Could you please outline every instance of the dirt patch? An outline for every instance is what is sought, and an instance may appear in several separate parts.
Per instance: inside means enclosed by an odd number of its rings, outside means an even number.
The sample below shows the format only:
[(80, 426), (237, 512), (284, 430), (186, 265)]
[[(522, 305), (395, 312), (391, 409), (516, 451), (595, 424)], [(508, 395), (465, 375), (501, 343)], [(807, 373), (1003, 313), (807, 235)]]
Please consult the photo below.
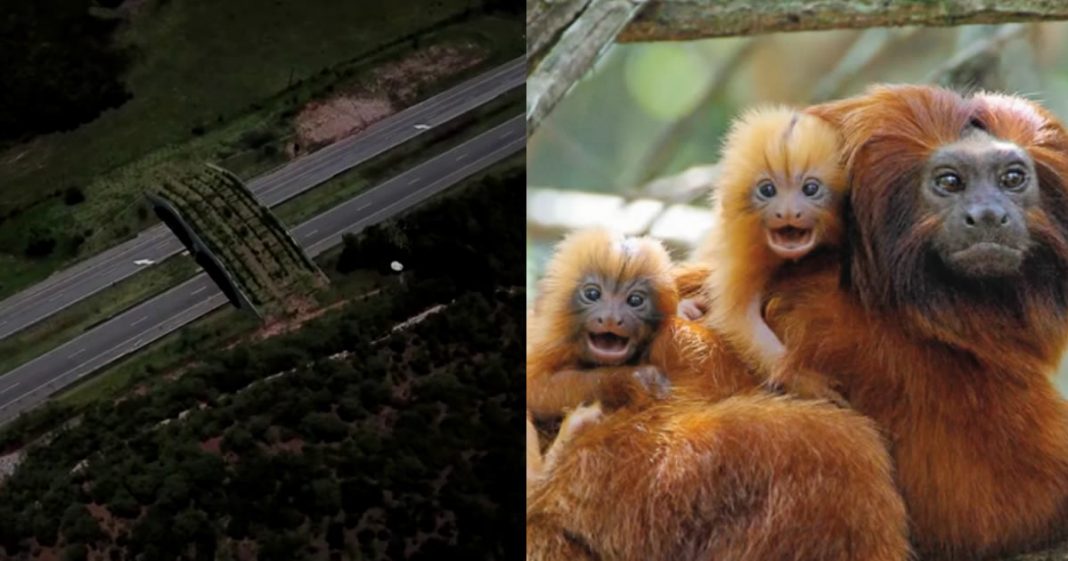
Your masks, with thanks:
[(287, 147), (288, 154), (294, 157), (358, 132), (378, 121), (414, 103), (423, 88), (444, 78), (475, 66), (485, 59), (486, 53), (482, 48), (472, 43), (436, 45), (415, 52), (397, 61), (377, 68), (359, 85), (330, 98), (310, 102), (295, 116), (296, 142)]

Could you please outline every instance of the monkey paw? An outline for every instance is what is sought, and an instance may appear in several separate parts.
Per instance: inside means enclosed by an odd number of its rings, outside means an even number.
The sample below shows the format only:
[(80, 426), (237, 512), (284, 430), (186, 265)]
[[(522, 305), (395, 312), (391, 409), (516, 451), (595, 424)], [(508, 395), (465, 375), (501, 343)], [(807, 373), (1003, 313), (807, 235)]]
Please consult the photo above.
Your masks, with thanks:
[(700, 303), (698, 299), (692, 298), (688, 298), (680, 301), (677, 308), (677, 312), (680, 317), (692, 321), (696, 321), (702, 318), (707, 311), (704, 306)]
[(588, 405), (580, 405), (570, 412), (563, 421), (560, 431), (569, 435), (573, 435), (579, 432), (585, 428), (601, 421), (604, 415), (602, 408), (600, 403), (596, 402)]
[(635, 379), (656, 399), (662, 399), (667, 396), (670, 391), (671, 384), (667, 377), (662, 374), (659, 369), (653, 366), (641, 366), (633, 374)]
[(764, 388), (772, 393), (792, 395), (803, 399), (826, 400), (841, 408), (849, 408), (850, 404), (839, 392), (832, 388), (822, 375), (810, 370), (802, 368), (790, 368), (789, 372), (776, 371), (764, 384)]

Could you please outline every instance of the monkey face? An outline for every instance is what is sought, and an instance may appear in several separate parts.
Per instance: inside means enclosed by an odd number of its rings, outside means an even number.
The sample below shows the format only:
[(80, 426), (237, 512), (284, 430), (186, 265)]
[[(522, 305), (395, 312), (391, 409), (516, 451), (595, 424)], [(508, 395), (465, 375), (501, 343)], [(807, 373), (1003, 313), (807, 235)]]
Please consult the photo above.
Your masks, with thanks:
[(1032, 244), (1027, 225), (1027, 211), (1039, 204), (1039, 191), (1034, 162), (1026, 151), (1012, 143), (1001, 141), (978, 129), (970, 129), (961, 140), (941, 147), (928, 159), (921, 177), (920, 192), (920, 215), (934, 218), (938, 223), (930, 241), (932, 249), (951, 271), (966, 277), (1002, 277), (1018, 274), (1028, 249)]
[(834, 212), (839, 197), (820, 178), (813, 175), (800, 175), (794, 178), (774, 177), (763, 177), (757, 183), (752, 194), (752, 204), (759, 212), (766, 237), (767, 246), (778, 257), (785, 260), (797, 260), (803, 258), (815, 248), (826, 242), (827, 222), (838, 219)]
[(637, 357), (646, 347), (656, 328), (659, 317), (654, 301), (651, 282), (644, 278), (627, 279), (620, 281), (598, 275), (590, 275), (578, 286), (573, 299), (574, 309), (580, 319), (574, 323), (578, 328), (579, 345), (584, 362), (599, 365), (617, 365), (626, 363)]

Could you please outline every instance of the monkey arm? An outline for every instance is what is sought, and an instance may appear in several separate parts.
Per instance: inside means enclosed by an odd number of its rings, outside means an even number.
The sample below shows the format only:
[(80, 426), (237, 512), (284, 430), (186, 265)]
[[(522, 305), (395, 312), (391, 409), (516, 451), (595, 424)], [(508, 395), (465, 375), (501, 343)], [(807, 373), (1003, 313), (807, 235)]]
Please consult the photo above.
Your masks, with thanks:
[(706, 302), (705, 284), (713, 269), (708, 263), (698, 262), (688, 262), (675, 265), (672, 270), (673, 275), (680, 299), (698, 299)]
[(650, 367), (630, 366), (600, 367), (588, 369), (566, 369), (542, 377), (540, 383), (528, 378), (527, 393), (527, 405), (534, 417), (539, 418), (559, 417), (567, 411), (585, 403), (600, 402), (606, 409), (615, 409), (632, 403), (655, 392), (637, 373)]
[(752, 326), (752, 340), (753, 348), (761, 364), (761, 368), (766, 370), (784, 358), (786, 350), (783, 344), (778, 337), (770, 328), (763, 317), (762, 308), (763, 294), (757, 293), (750, 302), (746, 312), (748, 325)]

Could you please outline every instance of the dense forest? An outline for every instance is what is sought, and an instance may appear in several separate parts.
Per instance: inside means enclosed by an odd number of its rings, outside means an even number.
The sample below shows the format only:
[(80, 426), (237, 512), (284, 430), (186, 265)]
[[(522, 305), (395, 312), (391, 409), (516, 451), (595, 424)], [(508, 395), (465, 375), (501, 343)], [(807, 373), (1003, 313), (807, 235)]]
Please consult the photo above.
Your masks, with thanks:
[[(6, 558), (111, 559), (115, 560), (212, 559), (292, 560), (465, 558), (514, 559), (521, 556), (521, 448), (514, 439), (521, 421), (521, 368), (524, 295), (522, 287), (522, 231), (508, 222), (524, 207), (524, 176), (521, 170), (433, 201), (388, 224), (349, 238), (336, 266), (344, 272), (379, 266), (380, 256), (402, 254), (409, 264), (403, 281), (309, 323), (296, 332), (214, 353), (187, 370), (158, 380), (139, 391), (97, 404), (76, 422), (29, 447), (20, 468), (0, 486), (0, 545)], [(432, 309), (422, 321), (396, 329), (397, 324)]]
[[(89, 0), (40, 0), (32, 2), (5, 2), (4, 17), (0, 19), (0, 75), (5, 76), (4, 87), (0, 89), (0, 144), (38, 134), (71, 129), (95, 118), (103, 110), (121, 105), (131, 96), (122, 80), (131, 56), (115, 44), (113, 32), (119, 20), (91, 15), (89, 8), (95, 4)], [(108, 1), (99, 5), (114, 5), (120, 2)]]

